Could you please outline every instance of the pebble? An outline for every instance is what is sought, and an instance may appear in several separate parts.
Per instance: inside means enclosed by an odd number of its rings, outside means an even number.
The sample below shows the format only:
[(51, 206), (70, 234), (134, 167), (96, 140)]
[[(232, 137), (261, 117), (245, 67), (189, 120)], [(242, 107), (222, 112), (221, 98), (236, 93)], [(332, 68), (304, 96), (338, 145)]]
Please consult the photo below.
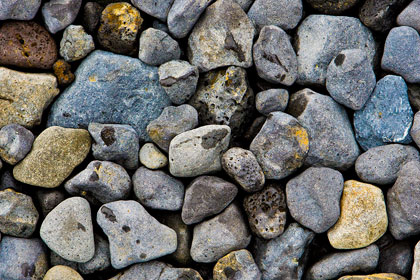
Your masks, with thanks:
[(60, 55), (68, 62), (73, 62), (81, 59), (87, 56), (90, 52), (94, 50), (95, 48), (93, 37), (85, 32), (83, 26), (79, 25), (69, 25), (64, 31), (62, 39), (60, 43)]
[(313, 8), (322, 13), (329, 14), (334, 14), (332, 15), (340, 14), (349, 9), (355, 6), (361, 0), (306, 0), (307, 3)]
[(8, 170), (4, 170), (1, 176), (0, 181), (0, 190), (12, 189), (18, 192), (22, 192), (23, 190), (23, 186), (19, 182), (15, 180), (10, 169), (6, 169)]
[(95, 234), (94, 236), (95, 244), (95, 250), (94, 257), (86, 263), (78, 263), (78, 270), (83, 274), (91, 274), (98, 271), (102, 271), (109, 268), (111, 264), (110, 263), (110, 256), (109, 245), (108, 241), (103, 238), (99, 235)]
[(53, 188), (57, 187), (70, 175), (74, 168), (80, 164), (86, 157), (90, 151), (91, 141), (88, 131), (81, 129), (71, 129), (54, 126), (46, 129), (35, 139), (32, 149), (28, 155), (19, 163), (13, 168), (13, 175), (15, 179), (26, 184), (47, 188)]
[(190, 63), (197, 66), (200, 72), (205, 72), (220, 67), (233, 65), (247, 68), (252, 65), (252, 46), (255, 29), (252, 23), (246, 14), (238, 4), (232, 0), (218, 0), (208, 7), (195, 25), (188, 39), (188, 56)]
[(56, 77), (59, 85), (62, 86), (68, 86), (74, 81), (75, 77), (71, 70), (71, 65), (63, 59), (58, 59), (53, 65), (53, 70), (54, 74)]
[(152, 209), (176, 211), (181, 209), (184, 197), (184, 187), (183, 183), (162, 171), (154, 170), (150, 170), (142, 166), (134, 173), (133, 178), (134, 193), (141, 204)]
[(168, 160), (166, 156), (152, 143), (147, 143), (141, 147), (139, 154), (140, 162), (146, 167), (150, 169), (159, 169), (164, 167), (168, 164)]
[(170, 33), (169, 32), (168, 26), (164, 23), (156, 19), (154, 21), (153, 19), (152, 26), (155, 30), (156, 29), (163, 31), (166, 33)]
[(413, 122), (412, 126), (410, 130), (410, 135), (412, 139), (413, 139), (417, 146), (418, 147), (420, 147), (420, 115), (418, 111), (414, 116)]
[(327, 69), (326, 84), (327, 89), (332, 98), (337, 102), (353, 110), (360, 110), (369, 98), (375, 87), (376, 83), (376, 78), (372, 67), (365, 53), (359, 49), (350, 49), (348, 50), (343, 50), (332, 60)]
[(231, 252), (222, 258), (218, 260), (213, 270), (213, 280), (227, 280), (231, 279), (248, 280), (261, 280), (261, 273), (255, 262), (251, 253), (245, 249), (240, 250)]
[(398, 16), (397, 19), (397, 24), (401, 26), (408, 26), (412, 27), (418, 31), (420, 34), (420, 20), (418, 16), (420, 12), (420, 1), (418, 0), (414, 0), (407, 6), (405, 8)]
[[(380, 274), (375, 274), (360, 276), (361, 275), (355, 276), (345, 276), (338, 279), (339, 280), (381, 280), (385, 279), (390, 280), (407, 280), (406, 278), (396, 274), (390, 273), (378, 273)], [(412, 278), (412, 280), (417, 280), (413, 278)]]
[(28, 153), (31, 150), (33, 141), (34, 141), (34, 136), (31, 131), (18, 124), (12, 124), (4, 126), (0, 129), (0, 158), (4, 161), (11, 165), (14, 165), (23, 159)]
[(403, 241), (401, 242), (396, 242), (390, 246), (385, 248), (380, 251), (380, 256), (378, 266), (378, 271), (385, 273), (393, 273), (405, 276), (410, 276), (411, 270), (413, 263), (413, 250), (408, 242)]
[(420, 109), (420, 85), (418, 84), (407, 84), (407, 91), (410, 103), (411, 106), (417, 111), (419, 111)]
[(86, 30), (90, 33), (94, 33), (100, 22), (101, 15), (104, 8), (103, 6), (96, 2), (88, 2), (84, 5), (83, 14), (83, 25)]
[(52, 0), (42, 5), (42, 14), (45, 24), (47, 28), (50, 33), (54, 34), (72, 24), (76, 17), (81, 7), (82, 0)]
[(256, 136), (259, 132), (264, 124), (266, 120), (266, 117), (264, 116), (259, 116), (252, 121), (249, 126), (246, 130), (243, 136), (244, 140), (248, 143), (252, 141)]
[(419, 280), (420, 278), (420, 240), (416, 245), (414, 249), (414, 258), (412, 270), (412, 280)]
[(64, 192), (59, 189), (39, 189), (36, 194), (37, 199), (39, 204), (41, 208), (42, 213), (44, 217), (50, 212), (59, 204), (66, 199), (65, 198)]
[(35, 16), (37, 12), (41, 5), (41, 0), (16, 0), (14, 1), (2, 1), (2, 4), (0, 8), (0, 20), (6, 20), (10, 19), (19, 20), (32, 20)]
[(399, 76), (388, 75), (377, 82), (375, 89), (370, 98), (362, 109), (354, 113), (354, 123), (356, 138), (363, 150), (367, 150), (373, 147), (380, 146), (389, 143), (396, 143), (407, 144), (411, 142), (410, 131), (413, 119), (413, 113), (408, 98), (407, 91), (407, 87), (404, 79)]
[(356, 249), (365, 247), (371, 244), (377, 240), (386, 232), (388, 224), (388, 218), (383, 194), (381, 189), (375, 186), (353, 180), (349, 180), (344, 183), (343, 193), (340, 204), (341, 210), (340, 216), (337, 222), (332, 228), (328, 230), (328, 238), (331, 245), (337, 249)]
[(53, 251), (50, 251), (50, 264), (51, 266), (55, 266), (60, 265), (69, 267), (75, 270), (79, 269), (78, 268), (78, 264), (77, 262), (69, 261), (61, 257)]
[(166, 22), (169, 10), (174, 0), (131, 0), (134, 6), (151, 16), (156, 18), (162, 21), (162, 22)]
[[(222, 170), (221, 161), (221, 156), (228, 148), (231, 136), (231, 129), (225, 125), (206, 125), (195, 129), (184, 132), (174, 137), (170, 143), (169, 152), (169, 168), (171, 175), (179, 177), (193, 177)], [(191, 156), (193, 155), (200, 155), (198, 156)]]
[(44, 280), (83, 280), (83, 279), (79, 273), (75, 270), (67, 266), (59, 265), (58, 265), (49, 269), (45, 275), (43, 279)]
[(289, 98), (289, 92), (285, 89), (270, 89), (257, 93), (255, 100), (255, 104), (257, 111), (267, 117), (270, 113), (278, 111), (284, 111), (287, 106)]

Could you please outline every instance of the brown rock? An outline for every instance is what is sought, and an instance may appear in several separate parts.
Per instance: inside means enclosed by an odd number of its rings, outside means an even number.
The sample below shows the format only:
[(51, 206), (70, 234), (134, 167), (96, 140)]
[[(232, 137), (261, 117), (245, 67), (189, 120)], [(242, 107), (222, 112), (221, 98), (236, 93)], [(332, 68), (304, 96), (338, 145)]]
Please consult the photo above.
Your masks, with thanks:
[(63, 59), (59, 59), (54, 63), (53, 68), (54, 74), (56, 77), (58, 81), (59, 85), (66, 86), (70, 84), (74, 81), (75, 77), (75, 76), (71, 71), (71, 65), (64, 60)]

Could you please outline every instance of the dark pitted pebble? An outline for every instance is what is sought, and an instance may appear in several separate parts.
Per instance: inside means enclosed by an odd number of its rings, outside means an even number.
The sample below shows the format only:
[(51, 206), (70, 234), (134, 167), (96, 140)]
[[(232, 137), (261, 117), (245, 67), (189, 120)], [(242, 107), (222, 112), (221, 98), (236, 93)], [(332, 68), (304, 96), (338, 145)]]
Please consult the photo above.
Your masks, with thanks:
[(44, 19), (46, 27), (50, 32), (54, 34), (72, 24), (76, 17), (81, 7), (82, 0), (52, 0), (42, 5), (42, 15)]
[(15, 20), (32, 20), (35, 16), (37, 12), (41, 5), (41, 0), (6, 0), (1, 2), (0, 11), (0, 20), (14, 19)]
[(70, 267), (61, 265), (60, 265), (52, 267), (48, 270), (43, 279), (44, 280), (84, 280), (81, 276), (77, 271)]
[(284, 111), (287, 106), (289, 98), (289, 92), (285, 89), (271, 89), (259, 92), (256, 96), (255, 101), (256, 108), (258, 112), (266, 116), (273, 112), (278, 111)]
[(233, 251), (222, 258), (218, 260), (213, 270), (213, 280), (227, 280), (231, 279), (246, 280), (261, 280), (261, 273), (254, 260), (253, 257), (249, 251), (242, 249), (243, 250)]
[(57, 60), (58, 52), (56, 44), (54, 40), (45, 28), (34, 22), (19, 22), (14, 21), (2, 23), (0, 30), (0, 65), (9, 65), (27, 68), (50, 69), (56, 60)]
[(418, 147), (420, 147), (420, 114), (418, 111), (414, 116), (413, 122), (412, 126), (410, 130), (410, 135)]
[(80, 25), (69, 25), (64, 31), (62, 39), (60, 43), (60, 54), (65, 60), (69, 62), (73, 62), (82, 59), (87, 56), (90, 52), (94, 50), (95, 48), (93, 37), (85, 32), (84, 28)]
[(108, 241), (103, 238), (99, 235), (95, 234), (94, 236), (95, 242), (95, 253), (92, 259), (85, 263), (78, 263), (78, 270), (83, 274), (91, 274), (95, 272), (102, 271), (110, 267), (110, 256), (109, 245)]
[(66, 199), (63, 191), (56, 189), (39, 189), (36, 194), (42, 213), (44, 217), (50, 212), (59, 204)]
[(345, 11), (355, 6), (361, 0), (307, 0), (305, 1), (314, 8), (322, 13), (329, 14), (334, 14), (334, 15), (343, 13)]
[(404, 276), (410, 276), (411, 270), (413, 263), (413, 251), (409, 243), (405, 241), (398, 241), (391, 245), (380, 250), (380, 254), (378, 266), (378, 271), (384, 273), (393, 273)]
[(59, 59), (53, 64), (53, 68), (54, 74), (56, 77), (59, 85), (62, 86), (67, 86), (71, 84), (74, 81), (75, 77), (71, 70), (71, 65), (63, 59)]
[(148, 14), (162, 21), (162, 22), (166, 22), (167, 17), (171, 6), (174, 0), (131, 0), (131, 1), (135, 7)]
[(0, 158), (9, 164), (14, 165), (25, 157), (32, 148), (32, 144), (34, 140), (34, 136), (31, 131), (17, 124), (12, 124), (4, 126), (0, 130)]
[(94, 33), (99, 24), (101, 15), (104, 8), (103, 6), (96, 2), (87, 2), (84, 7), (83, 14), (83, 25), (88, 32), (90, 33)]
[(401, 26), (408, 26), (412, 27), (418, 31), (420, 34), (420, 17), (418, 16), (420, 13), (420, 0), (414, 0), (398, 15), (397, 20), (397, 24)]
[(168, 164), (168, 160), (165, 154), (164, 154), (152, 143), (145, 143), (140, 150), (139, 155), (140, 162), (146, 167), (150, 169), (159, 169), (164, 167)]

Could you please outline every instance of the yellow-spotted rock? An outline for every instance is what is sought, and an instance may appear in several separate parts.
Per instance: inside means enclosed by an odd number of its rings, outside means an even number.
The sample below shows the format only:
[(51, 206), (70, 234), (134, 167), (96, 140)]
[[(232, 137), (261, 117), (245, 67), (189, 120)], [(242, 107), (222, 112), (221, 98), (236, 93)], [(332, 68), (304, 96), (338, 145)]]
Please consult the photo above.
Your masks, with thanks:
[(59, 85), (62, 86), (66, 86), (70, 84), (74, 81), (75, 77), (75, 76), (71, 71), (71, 65), (63, 59), (59, 59), (54, 63), (53, 68), (54, 74), (56, 77)]
[(379, 273), (377, 274), (366, 275), (344, 276), (340, 278), (338, 279), (340, 280), (406, 280), (408, 279), (404, 277), (397, 274), (391, 273)]
[(79, 273), (75, 270), (67, 266), (60, 265), (56, 265), (47, 271), (46, 275), (44, 276), (43, 280), (83, 280), (83, 279)]
[(231, 279), (252, 280), (257, 280), (261, 279), (261, 274), (258, 267), (255, 262), (250, 252), (245, 249), (241, 249), (243, 250), (234, 251), (230, 253), (218, 260), (213, 270), (213, 280), (227, 280)]

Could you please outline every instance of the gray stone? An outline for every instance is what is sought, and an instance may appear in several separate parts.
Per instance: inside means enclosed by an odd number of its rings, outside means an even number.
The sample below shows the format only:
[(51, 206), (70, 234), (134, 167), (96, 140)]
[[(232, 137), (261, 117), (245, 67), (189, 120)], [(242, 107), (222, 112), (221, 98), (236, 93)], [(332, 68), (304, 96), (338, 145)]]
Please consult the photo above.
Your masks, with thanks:
[(418, 16), (420, 13), (420, 0), (414, 0), (398, 15), (397, 20), (397, 24), (401, 26), (408, 26), (412, 27), (418, 31), (420, 34), (420, 19)]
[(284, 111), (287, 106), (289, 98), (289, 92), (285, 89), (271, 89), (259, 92), (256, 96), (255, 102), (257, 111), (262, 114), (266, 116), (273, 112), (278, 111)]
[(59, 204), (66, 199), (63, 191), (56, 189), (39, 189), (36, 194), (38, 201), (39, 205), (41, 206), (41, 210), (44, 217), (50, 212)]
[(261, 280), (261, 273), (258, 268), (250, 252), (244, 249), (236, 251), (234, 251), (228, 254), (222, 258), (218, 260), (213, 270), (213, 280), (227, 280), (231, 279), (246, 280)]
[(235, 0), (235, 2), (237, 2), (246, 13), (249, 9), (251, 5), (254, 1), (255, 0)]
[(384, 273), (393, 273), (404, 276), (409, 276), (410, 274), (413, 263), (413, 250), (411, 247), (409, 242), (405, 241), (397, 242), (393, 244), (380, 250), (380, 254), (378, 266), (378, 271)]
[(412, 270), (412, 280), (419, 280), (420, 278), (420, 240), (416, 245), (414, 251), (414, 260)]
[(412, 126), (410, 130), (410, 135), (418, 147), (420, 147), (420, 114), (418, 111), (414, 116), (413, 122)]
[(152, 143), (145, 143), (140, 150), (139, 155), (140, 162), (146, 167), (150, 169), (159, 169), (164, 167), (168, 164), (168, 160), (166, 156)]
[(0, 8), (0, 20), (14, 19), (15, 20), (32, 20), (35, 16), (41, 4), (41, 0), (6, 0), (2, 2)]
[(168, 26), (164, 23), (156, 19), (154, 21), (153, 19), (152, 26), (155, 30), (156, 29), (160, 30), (166, 33), (170, 33), (169, 32)]
[(52, 0), (42, 5), (42, 13), (45, 23), (46, 27), (48, 31), (54, 34), (70, 25), (75, 19), (81, 7), (82, 0)]
[(142, 11), (164, 22), (166, 22), (167, 17), (171, 6), (174, 0), (131, 0), (131, 3), (136, 7)]
[(79, 60), (87, 56), (90, 52), (94, 50), (95, 48), (93, 37), (85, 32), (82, 26), (78, 25), (70, 25), (64, 31), (62, 39), (60, 43), (60, 54), (67, 62), (71, 62)]
[(418, 111), (420, 110), (420, 84), (407, 84), (407, 91), (409, 100), (412, 107)]
[(60, 265), (69, 267), (75, 270), (79, 269), (78, 268), (78, 263), (76, 262), (69, 261), (61, 257), (53, 251), (50, 251), (50, 262), (51, 266), (53, 266)]
[(12, 189), (16, 191), (21, 192), (23, 191), (23, 186), (14, 178), (11, 170), (6, 169), (6, 170), (3, 171), (0, 178), (0, 190)]
[(110, 267), (110, 258), (109, 245), (108, 241), (103, 238), (99, 235), (95, 234), (94, 238), (95, 240), (95, 253), (92, 259), (85, 263), (78, 263), (78, 270), (83, 274), (91, 274), (98, 271), (102, 271)]
[(98, 3), (96, 2), (87, 2), (84, 7), (83, 18), (83, 25), (87, 31), (91, 34), (95, 32), (95, 31), (98, 26), (100, 20), (101, 14), (104, 8)]
[(4, 126), (0, 129), (0, 158), (9, 164), (14, 165), (24, 158), (28, 154), (32, 147), (32, 144), (34, 140), (34, 136), (31, 131), (18, 124), (12, 124)]

